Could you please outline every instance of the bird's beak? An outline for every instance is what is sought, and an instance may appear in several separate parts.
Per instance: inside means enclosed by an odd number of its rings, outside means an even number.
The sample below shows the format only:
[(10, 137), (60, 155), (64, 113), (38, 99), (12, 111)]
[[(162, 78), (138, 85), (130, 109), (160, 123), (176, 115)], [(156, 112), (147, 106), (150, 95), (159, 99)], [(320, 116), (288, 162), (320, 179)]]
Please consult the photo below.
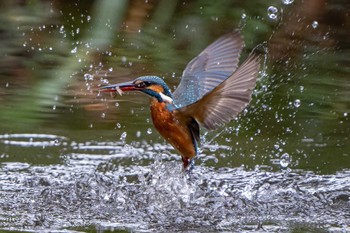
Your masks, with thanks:
[(133, 82), (125, 82), (123, 83), (115, 84), (102, 87), (100, 89), (101, 92), (117, 92), (121, 95), (124, 92), (129, 91), (138, 90)]

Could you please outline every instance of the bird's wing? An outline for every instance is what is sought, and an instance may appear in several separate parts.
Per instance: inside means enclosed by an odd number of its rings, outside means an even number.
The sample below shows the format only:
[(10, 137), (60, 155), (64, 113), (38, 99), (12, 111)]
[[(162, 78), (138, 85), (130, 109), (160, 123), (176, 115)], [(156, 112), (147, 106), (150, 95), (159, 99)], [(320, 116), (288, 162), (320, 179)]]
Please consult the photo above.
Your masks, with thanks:
[(246, 105), (250, 102), (252, 92), (256, 84), (257, 75), (259, 70), (260, 59), (256, 56), (251, 55), (231, 76), (207, 94), (201, 99), (194, 103), (176, 110), (181, 114), (186, 115), (193, 118), (207, 129), (214, 129), (223, 124), (228, 122), (241, 112)]
[(179, 85), (173, 94), (174, 103), (177, 109), (178, 108), (194, 103), (230, 76), (237, 68), (241, 51), (244, 45), (243, 40), (239, 32), (235, 30), (235, 32), (224, 35), (210, 45), (196, 57), (189, 62), (184, 71)]

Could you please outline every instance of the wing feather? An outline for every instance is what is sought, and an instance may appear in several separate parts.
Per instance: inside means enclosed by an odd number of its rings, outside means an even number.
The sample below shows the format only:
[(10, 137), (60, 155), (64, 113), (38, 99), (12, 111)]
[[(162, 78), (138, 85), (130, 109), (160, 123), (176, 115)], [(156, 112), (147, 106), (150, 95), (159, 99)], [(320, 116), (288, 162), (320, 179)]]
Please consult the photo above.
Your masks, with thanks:
[(214, 129), (223, 124), (228, 122), (234, 118), (237, 114), (241, 112), (246, 105), (250, 102), (252, 92), (256, 84), (257, 75), (258, 75), (260, 59), (256, 56), (251, 55), (247, 59), (232, 75), (196, 102), (177, 110), (182, 114), (187, 114), (195, 119), (207, 129)]
[(184, 71), (179, 85), (173, 94), (174, 104), (178, 108), (191, 104), (202, 98), (207, 93), (212, 90), (230, 76), (237, 68), (241, 51), (243, 47), (243, 40), (238, 30), (221, 37), (210, 45), (196, 57), (189, 62)]

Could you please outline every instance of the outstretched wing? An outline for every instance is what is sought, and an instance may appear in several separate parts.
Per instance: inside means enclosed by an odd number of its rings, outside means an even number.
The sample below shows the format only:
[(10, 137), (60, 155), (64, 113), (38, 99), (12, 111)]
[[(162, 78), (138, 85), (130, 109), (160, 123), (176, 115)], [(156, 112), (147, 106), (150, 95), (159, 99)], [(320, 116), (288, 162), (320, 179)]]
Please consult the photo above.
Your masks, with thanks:
[(177, 108), (183, 107), (193, 103), (200, 99), (206, 94), (230, 76), (237, 68), (241, 51), (244, 45), (243, 40), (239, 32), (235, 30), (235, 32), (224, 35), (210, 45), (196, 57), (189, 62), (184, 71), (179, 85), (173, 94), (173, 98), (176, 109)]
[(190, 105), (177, 109), (177, 113), (191, 117), (208, 129), (214, 129), (223, 124), (228, 122), (241, 112), (246, 105), (250, 102), (252, 92), (256, 84), (257, 75), (258, 75), (260, 59), (256, 56), (250, 56), (231, 76), (207, 94), (201, 99)]

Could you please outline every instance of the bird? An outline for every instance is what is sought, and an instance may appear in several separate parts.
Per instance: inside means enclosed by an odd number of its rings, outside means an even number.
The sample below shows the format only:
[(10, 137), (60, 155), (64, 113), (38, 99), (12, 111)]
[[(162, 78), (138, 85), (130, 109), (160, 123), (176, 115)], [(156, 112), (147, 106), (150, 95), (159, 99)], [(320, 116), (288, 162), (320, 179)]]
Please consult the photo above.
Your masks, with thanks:
[(192, 59), (187, 65), (182, 74), (181, 81), (173, 93), (163, 79), (157, 76), (141, 76), (132, 81), (104, 86), (100, 88), (100, 92), (117, 92), (121, 94), (124, 92), (136, 91), (141, 92), (151, 97), (150, 106), (151, 116), (154, 126), (163, 138), (175, 148), (181, 156), (184, 170), (191, 170), (194, 165), (194, 159), (198, 153), (198, 148), (200, 141), (200, 127), (204, 127), (208, 130), (214, 130), (229, 122), (233, 119), (248, 105), (251, 100), (252, 93), (255, 87), (260, 67), (260, 59), (258, 55), (250, 54), (242, 64), (238, 66), (240, 55), (244, 46), (243, 37), (238, 29), (223, 35), (208, 46), (197, 56)]

